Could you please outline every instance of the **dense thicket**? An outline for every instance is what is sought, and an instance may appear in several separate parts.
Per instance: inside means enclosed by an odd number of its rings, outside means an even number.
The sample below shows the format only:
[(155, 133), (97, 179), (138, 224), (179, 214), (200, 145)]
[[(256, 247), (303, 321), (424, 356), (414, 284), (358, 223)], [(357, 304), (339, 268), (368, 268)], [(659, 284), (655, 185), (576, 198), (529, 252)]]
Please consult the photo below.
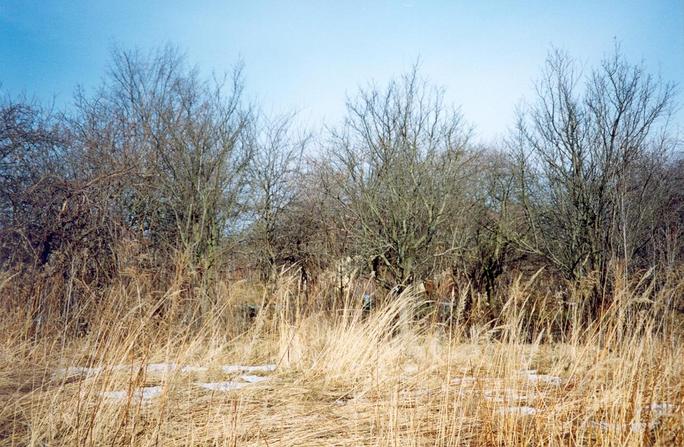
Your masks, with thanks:
[(564, 281), (587, 281), (588, 317), (596, 317), (612, 284), (611, 271), (653, 270), (655, 276), (675, 272), (684, 260), (684, 183), (679, 141), (668, 129), (668, 116), (675, 104), (674, 89), (615, 53), (587, 73), (580, 73), (570, 57), (559, 52), (550, 54), (538, 83), (535, 98), (521, 108), (515, 128), (500, 148), (473, 145), (470, 128), (458, 110), (445, 103), (444, 92), (423, 80), (416, 68), (382, 88), (372, 85), (349, 97), (345, 122), (314, 136), (297, 128), (295, 115), (266, 117), (244, 99), (241, 69), (222, 79), (204, 79), (175, 49), (167, 48), (150, 55), (116, 50), (101, 87), (93, 94), (78, 93), (71, 113), (57, 114), (24, 99), (5, 99), (0, 106), (0, 248), (4, 270), (32, 278), (30, 294), (36, 318), (48, 309), (66, 318), (84, 296), (133, 270), (176, 279), (182, 269), (188, 295), (215, 275), (271, 280), (283, 269), (298, 269), (306, 286), (323, 274), (365, 276), (381, 290), (393, 293), (421, 283), (429, 295), (452, 292), (494, 300), (498, 283), (514, 274), (531, 274), (542, 268), (560, 292)]

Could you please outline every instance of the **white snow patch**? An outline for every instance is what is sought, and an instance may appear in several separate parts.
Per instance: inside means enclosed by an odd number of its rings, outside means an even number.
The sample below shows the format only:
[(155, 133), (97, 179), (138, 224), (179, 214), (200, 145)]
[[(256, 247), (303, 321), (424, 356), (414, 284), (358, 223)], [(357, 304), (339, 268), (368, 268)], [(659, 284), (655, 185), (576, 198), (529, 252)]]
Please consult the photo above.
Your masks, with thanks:
[(124, 400), (127, 396), (128, 395), (127, 391), (110, 391), (106, 392), (102, 392), (101, 395), (102, 396), (109, 399), (118, 400)]
[(73, 367), (61, 368), (56, 370), (54, 374), (54, 378), (67, 378), (71, 377), (80, 376), (86, 377), (95, 375), (101, 372), (103, 368), (101, 367), (75, 367), (71, 366)]
[(456, 377), (451, 380), (451, 383), (455, 385), (470, 385), (474, 384), (478, 381), (475, 377), (465, 376), (463, 377)]
[(499, 414), (508, 414), (521, 415), (525, 416), (537, 414), (538, 410), (536, 408), (527, 406), (519, 406), (515, 407), (508, 407), (500, 408), (498, 411)]
[(200, 382), (195, 384), (203, 388), (214, 391), (223, 391), (223, 392), (227, 391), (236, 390), (245, 387), (249, 383), (229, 381), (225, 382), (220, 382), (204, 383)]
[[(145, 387), (134, 390), (131, 397), (135, 399), (149, 400), (160, 395), (162, 391), (162, 386), (153, 386), (151, 387)], [(128, 395), (128, 391), (109, 391), (107, 392), (102, 392), (101, 395), (106, 398), (114, 400), (123, 400), (127, 399)]]
[[(143, 367), (147, 374), (167, 374), (177, 370), (183, 373), (202, 373), (207, 372), (210, 368), (203, 366), (187, 365), (183, 366), (173, 363), (152, 363), (145, 365), (138, 364), (128, 365), (118, 365), (99, 367), (84, 367), (74, 366), (56, 369), (53, 374), (54, 379), (77, 377), (88, 377), (96, 375), (104, 371), (125, 371), (134, 372)], [(248, 373), (247, 377), (251, 378), (256, 376), (249, 375), (249, 373), (268, 373), (273, 371), (277, 368), (275, 364), (266, 364), (264, 365), (225, 365), (221, 367), (223, 372), (230, 374)], [(263, 379), (245, 379), (248, 381), (256, 382)]]
[(276, 368), (276, 364), (267, 364), (265, 365), (257, 365), (253, 366), (241, 365), (223, 365), (221, 368), (224, 372), (229, 374), (247, 372), (249, 373), (254, 372), (273, 372)]
[[(629, 424), (630, 430), (630, 431), (635, 433), (639, 432), (643, 432), (648, 425), (642, 422), (633, 422)], [(648, 427), (652, 428), (656, 426), (655, 425), (652, 421), (648, 426)]]
[(406, 364), (403, 369), (405, 374), (413, 375), (417, 373), (418, 373), (419, 369), (417, 365), (413, 364)]
[(179, 370), (183, 373), (201, 373), (206, 372), (208, 371), (208, 367), (198, 366), (194, 366), (190, 365), (188, 366), (184, 366)]
[(268, 377), (259, 376), (255, 375), (243, 375), (239, 377), (246, 382), (251, 383), (256, 383), (270, 380), (270, 378)]
[(560, 386), (561, 382), (561, 378), (557, 376), (551, 375), (541, 374), (537, 374), (536, 370), (529, 370), (526, 374), (527, 380), (531, 382), (536, 383), (542, 382), (548, 384), (556, 386)]
[(673, 404), (667, 403), (652, 403), (650, 406), (651, 411), (658, 414), (659, 415), (667, 415), (673, 412), (675, 407)]
[(140, 390), (140, 397), (145, 400), (146, 399), (150, 399), (156, 397), (160, 395), (162, 391), (162, 387), (160, 386), (154, 386), (152, 387), (145, 387), (141, 389)]
[(638, 433), (642, 432), (647, 428), (655, 428), (656, 422), (651, 422), (647, 425), (646, 423), (640, 422), (632, 422), (629, 424), (620, 424), (603, 421), (597, 422), (593, 421), (589, 424), (595, 427), (602, 431), (621, 431), (627, 428), (634, 433)]
[(161, 373), (169, 373), (174, 371), (178, 366), (174, 363), (155, 363), (146, 365), (146, 371), (148, 374)]
[(539, 397), (539, 395), (535, 393), (527, 394), (522, 394), (514, 389), (507, 388), (502, 390), (486, 390), (484, 393), (484, 398), (489, 401), (502, 403), (508, 401), (521, 401), (533, 399)]

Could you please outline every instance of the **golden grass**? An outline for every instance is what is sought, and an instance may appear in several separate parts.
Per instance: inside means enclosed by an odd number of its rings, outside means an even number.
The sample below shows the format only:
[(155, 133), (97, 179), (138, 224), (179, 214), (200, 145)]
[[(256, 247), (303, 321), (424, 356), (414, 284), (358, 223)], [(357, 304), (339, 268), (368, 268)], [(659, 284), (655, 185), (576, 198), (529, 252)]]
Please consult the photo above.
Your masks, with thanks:
[[(57, 332), (40, 337), (30, 332), (21, 312), (10, 313), (0, 321), (0, 446), (101, 446), (253, 446), (592, 445), (684, 445), (684, 349), (680, 335), (653, 310), (656, 306), (642, 307), (645, 292), (653, 302), (669, 290), (636, 292), (627, 285), (616, 292), (615, 301), (598, 323), (584, 326), (577, 320), (571, 335), (556, 337), (521, 310), (531, 298), (533, 285), (512, 284), (501, 319), (465, 326), (426, 317), (419, 320), (408, 317), (426, 306), (411, 289), (365, 316), (351, 291), (338, 310), (315, 310), (287, 277), (272, 293), (240, 284), (216, 285), (215, 297), (200, 315), (196, 301), (184, 301), (178, 287), (153, 297), (136, 283), (112, 288), (105, 305), (99, 307), (87, 334), (78, 338)], [(256, 365), (276, 362), (277, 371), (252, 373), (270, 378), (230, 392), (202, 389), (196, 383), (235, 380), (241, 374), (222, 371), (224, 364)], [(264, 309), (251, 324), (239, 313), (244, 300), (263, 303)], [(158, 362), (207, 367), (202, 370), (147, 371), (146, 366)], [(59, 367), (104, 367), (89, 374), (59, 374)], [(141, 400), (137, 395), (138, 388), (161, 386), (158, 396)], [(125, 390), (126, 398), (117, 400), (102, 393)], [(163, 316), (155, 311), (160, 301), (166, 302)]]

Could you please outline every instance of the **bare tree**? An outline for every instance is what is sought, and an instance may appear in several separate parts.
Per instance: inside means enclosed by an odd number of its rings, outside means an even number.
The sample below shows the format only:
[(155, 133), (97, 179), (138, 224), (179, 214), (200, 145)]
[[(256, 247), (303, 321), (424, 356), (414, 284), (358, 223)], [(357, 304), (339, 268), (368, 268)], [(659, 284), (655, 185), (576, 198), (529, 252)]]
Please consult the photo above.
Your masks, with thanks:
[(16, 101), (6, 97), (0, 108), (0, 224), (2, 228), (4, 245), (11, 246), (2, 258), (8, 262), (27, 262), (31, 264), (47, 260), (44, 244), (37, 240), (40, 231), (32, 231), (27, 227), (33, 224), (35, 214), (43, 204), (34, 202), (35, 196), (30, 198), (30, 191), (42, 183), (48, 183), (48, 177), (59, 177), (64, 174), (59, 158), (64, 148), (64, 134), (60, 130), (54, 117), (40, 107), (25, 100)]
[(253, 214), (254, 222), (250, 230), (250, 244), (256, 253), (258, 265), (263, 279), (272, 279), (276, 273), (276, 267), (287, 261), (290, 242), (287, 237), (292, 234), (283, 225), (287, 210), (293, 206), (298, 190), (297, 182), (301, 180), (301, 166), (304, 149), (310, 139), (309, 135), (295, 136), (293, 128), (293, 115), (285, 115), (272, 119), (263, 118), (260, 122), (254, 121), (252, 141), (254, 156), (249, 167), (249, 196)]
[(468, 191), (470, 205), (468, 215), (468, 221), (461, 224), (462, 232), (466, 238), (462, 244), (462, 249), (456, 252), (453, 268), (453, 273), (457, 281), (466, 280), (472, 290), (485, 294), (491, 305), (494, 294), (497, 280), (515, 259), (514, 242), (516, 231), (519, 227), (519, 214), (515, 208), (513, 198), (515, 181), (513, 168), (510, 158), (503, 152), (483, 148), (478, 155), (476, 172), (471, 174)]
[(99, 94), (93, 99), (81, 97), (79, 102), (82, 115), (78, 129), (83, 151), (82, 158), (92, 170), (107, 169), (107, 163), (125, 166), (131, 169), (127, 184), (121, 189), (120, 206), (124, 208), (131, 226), (138, 229), (153, 245), (182, 249), (197, 268), (210, 268), (219, 256), (220, 240), (236, 228), (245, 209), (243, 194), (246, 186), (246, 176), (252, 148), (244, 136), (252, 113), (242, 105), (242, 78), (239, 66), (230, 78), (202, 80), (196, 69), (189, 68), (177, 50), (168, 47), (146, 58), (138, 52), (115, 51), (111, 70)]
[(673, 87), (656, 80), (645, 72), (642, 67), (628, 64), (618, 50), (583, 78), (571, 58), (557, 50), (550, 55), (537, 88), (537, 100), (520, 113), (517, 125), (517, 132), (512, 142), (519, 155), (519, 199), (525, 210), (530, 230), (526, 237), (519, 240), (525, 250), (541, 255), (569, 279), (581, 278), (593, 271), (599, 275), (596, 297), (607, 284), (608, 262), (617, 258), (628, 264), (648, 233), (643, 230), (654, 217), (646, 208), (654, 206), (657, 198), (652, 196), (658, 157), (665, 148), (661, 137), (673, 96)]
[(117, 242), (123, 229), (121, 222), (108, 205), (106, 185), (120, 172), (109, 172), (100, 176), (93, 176), (80, 171), (78, 164), (72, 164), (73, 142), (65, 122), (61, 117), (25, 100), (15, 101), (7, 100), (0, 108), (0, 243), (0, 254), (5, 268), (9, 268), (31, 277), (26, 282), (29, 290), (27, 306), (34, 312), (34, 321), (46, 321), (49, 314), (62, 317), (68, 321), (73, 309), (87, 290), (105, 284), (116, 274)]
[(643, 259), (650, 265), (657, 265), (669, 271), (675, 271), (684, 259), (684, 160), (680, 153), (666, 161), (653, 175), (656, 179), (657, 191), (649, 196), (658, 198), (659, 209), (654, 210), (656, 215), (652, 213), (646, 214), (651, 225), (648, 229), (652, 233), (652, 237), (648, 239), (649, 244), (644, 244), (638, 253), (639, 259)]
[(358, 97), (347, 102), (347, 117), (343, 127), (332, 132), (330, 149), (328, 153), (329, 165), (325, 177), (326, 190), (342, 210), (340, 224), (350, 237), (351, 251), (376, 277), (387, 288), (402, 288), (427, 275), (434, 269), (438, 246), (443, 251), (452, 248), (438, 245), (438, 236), (446, 223), (450, 204), (457, 200), (464, 176), (465, 147), (469, 133), (459, 113), (445, 106), (443, 92), (426, 84), (415, 69), (397, 81), (393, 81), (383, 92), (375, 87), (360, 91)]

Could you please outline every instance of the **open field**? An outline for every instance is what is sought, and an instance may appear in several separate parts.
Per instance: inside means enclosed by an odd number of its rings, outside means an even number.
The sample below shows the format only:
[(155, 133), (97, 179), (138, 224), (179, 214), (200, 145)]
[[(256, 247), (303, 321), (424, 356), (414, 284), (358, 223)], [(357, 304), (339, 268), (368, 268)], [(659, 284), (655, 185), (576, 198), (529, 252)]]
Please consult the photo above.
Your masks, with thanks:
[[(105, 446), (684, 446), (684, 109), (680, 94), (684, 55), (684, 9), (682, 0), (623, 5), (530, 5), (514, 20), (514, 2), (262, 2), (129, 2), (137, 9), (155, 3), (147, 18), (130, 10), (117, 19), (114, 5), (88, 20), (93, 1), (69, 7), (46, 0), (0, 8), (0, 68), (16, 64), (15, 77), (37, 85), (0, 87), (0, 447)], [(90, 49), (80, 63), (75, 56), (97, 34), (53, 30), (69, 16), (112, 31), (107, 62)], [(42, 96), (52, 79), (75, 76), (72, 100), (60, 103)], [(134, 31), (152, 35), (167, 26), (174, 40), (137, 44)], [(269, 63), (230, 55), (229, 43), (242, 36), (242, 46)], [(185, 50), (186, 30), (200, 30), (198, 58)], [(60, 32), (74, 49), (60, 57), (53, 54)], [(50, 42), (34, 55), (35, 33)], [(469, 44), (480, 29), (485, 46)], [(316, 24), (324, 33), (297, 34)], [(225, 30), (224, 36), (208, 38), (212, 28)], [(187, 24), (171, 27), (175, 13)], [(297, 102), (277, 104), (283, 94)], [(396, 15), (400, 3), (407, 21)], [(525, 74), (539, 64), (537, 76)]]
[[(136, 295), (137, 285), (118, 289), (118, 304), (99, 311), (100, 321), (79, 338), (54, 334), (48, 337), (30, 336), (20, 314), (3, 317), (0, 369), (0, 445), (121, 445), (142, 446), (221, 445), (675, 445), (684, 443), (684, 348), (678, 334), (652, 310), (633, 310), (645, 296), (629, 295), (626, 288), (597, 324), (578, 328), (562, 338), (532, 327), (520, 304), (532, 299), (531, 285), (512, 283), (502, 317), (490, 323), (463, 325), (454, 319), (408, 318), (424, 306), (423, 295), (408, 290), (398, 298), (366, 314), (351, 296), (334, 311), (309, 311), (292, 280), (284, 279), (276, 290), (262, 294), (262, 310), (252, 322), (238, 315), (245, 299), (258, 299), (257, 289), (241, 282), (223, 289), (223, 298), (203, 319), (184, 322), (177, 316), (158, 317), (149, 296)], [(171, 300), (179, 294), (169, 290), (164, 299)]]

